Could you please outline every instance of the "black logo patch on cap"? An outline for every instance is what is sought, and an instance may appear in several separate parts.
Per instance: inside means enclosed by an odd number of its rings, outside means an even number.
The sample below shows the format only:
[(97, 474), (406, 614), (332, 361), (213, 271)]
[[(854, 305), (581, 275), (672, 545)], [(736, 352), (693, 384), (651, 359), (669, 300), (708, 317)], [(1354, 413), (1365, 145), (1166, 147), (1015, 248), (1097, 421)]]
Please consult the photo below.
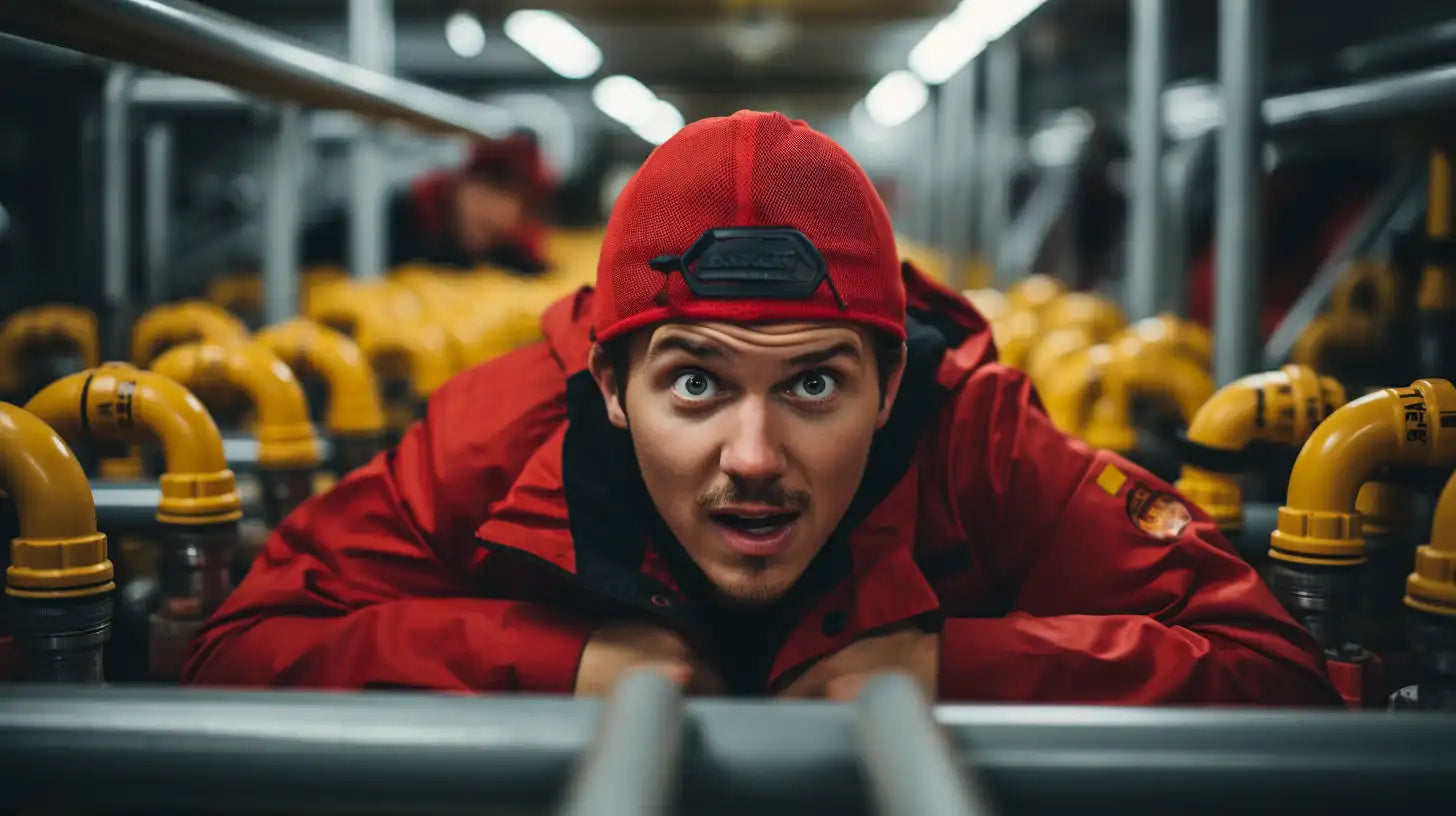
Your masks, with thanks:
[(790, 227), (735, 227), (709, 229), (681, 256), (661, 256), (650, 262), (653, 268), (668, 274), (679, 271), (696, 297), (750, 299), (755, 298), (808, 299), (826, 279), (834, 290), (824, 258), (810, 240), (798, 230)]

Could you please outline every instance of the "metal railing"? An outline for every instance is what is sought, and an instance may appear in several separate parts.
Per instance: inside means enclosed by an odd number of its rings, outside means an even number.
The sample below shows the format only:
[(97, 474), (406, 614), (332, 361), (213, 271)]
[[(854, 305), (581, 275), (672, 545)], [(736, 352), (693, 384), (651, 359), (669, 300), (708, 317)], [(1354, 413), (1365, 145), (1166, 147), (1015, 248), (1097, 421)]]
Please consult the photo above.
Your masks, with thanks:
[[(927, 706), (906, 680), (889, 678), (870, 683), (856, 705), (802, 701), (694, 699), (681, 703), (669, 685), (645, 680), (624, 684), (610, 702), (526, 695), (471, 696), (390, 692), (217, 691), (191, 688), (15, 686), (0, 689), (0, 809), (273, 813), (550, 813), (573, 801), (589, 812), (754, 813), (888, 814), (989, 812), (1010, 813), (1226, 814), (1387, 812), (1450, 801), (1456, 787), (1449, 760), (1456, 755), (1456, 717), (1433, 714), (1295, 710), (1188, 709), (1048, 706)], [(596, 797), (614, 781), (637, 790), (611, 793), (621, 810)]]

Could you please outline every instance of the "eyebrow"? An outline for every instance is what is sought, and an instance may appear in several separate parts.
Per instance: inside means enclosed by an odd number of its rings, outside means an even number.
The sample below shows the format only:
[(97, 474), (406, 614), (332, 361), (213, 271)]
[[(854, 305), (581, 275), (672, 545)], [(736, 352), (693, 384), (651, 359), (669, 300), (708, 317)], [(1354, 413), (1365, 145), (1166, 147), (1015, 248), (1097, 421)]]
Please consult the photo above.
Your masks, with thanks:
[(670, 335), (663, 338), (653, 345), (646, 356), (649, 362), (673, 350), (681, 351), (698, 358), (725, 357), (724, 351), (718, 346), (696, 342), (679, 335)]
[(840, 356), (846, 356), (858, 361), (861, 357), (860, 350), (853, 344), (845, 341), (822, 350), (801, 354), (789, 360), (789, 365), (798, 366), (819, 364)]

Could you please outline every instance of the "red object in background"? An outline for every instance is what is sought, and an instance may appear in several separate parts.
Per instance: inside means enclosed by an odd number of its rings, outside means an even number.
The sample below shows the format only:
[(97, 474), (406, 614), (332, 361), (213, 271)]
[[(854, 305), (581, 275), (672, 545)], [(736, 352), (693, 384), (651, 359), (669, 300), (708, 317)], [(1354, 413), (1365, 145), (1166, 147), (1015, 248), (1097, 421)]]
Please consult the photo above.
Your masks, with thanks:
[(1327, 661), (1327, 667), (1331, 681), (1349, 709), (1355, 710), (1384, 708), (1386, 699), (1384, 668), (1379, 656), (1367, 652), (1361, 659), (1354, 661)]

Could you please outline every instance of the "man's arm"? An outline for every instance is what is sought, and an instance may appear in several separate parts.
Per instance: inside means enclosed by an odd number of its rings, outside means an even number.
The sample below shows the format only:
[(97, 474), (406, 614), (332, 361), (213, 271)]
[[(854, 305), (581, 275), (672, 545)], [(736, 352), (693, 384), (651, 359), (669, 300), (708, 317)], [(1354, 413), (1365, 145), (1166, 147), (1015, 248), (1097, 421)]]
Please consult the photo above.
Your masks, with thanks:
[[(1124, 703), (1338, 704), (1339, 699), (1326, 678), (1322, 653), (1310, 635), (1289, 617), (1251, 567), (1238, 558), (1207, 516), (1146, 471), (1111, 453), (1093, 450), (1055, 429), (1037, 404), (1024, 374), (995, 364), (978, 371), (960, 395), (950, 447), (951, 482), (965, 535), (997, 584), (1006, 587), (1011, 609), (1004, 618), (946, 620), (940, 646), (939, 696), (946, 699)], [(1179, 521), (1181, 507), (1191, 513), (1186, 525)]]
[[(305, 503), (276, 529), (252, 570), (196, 638), (182, 676), (185, 682), (246, 686), (399, 687), (446, 690), (518, 690), (570, 693), (590, 625), (540, 604), (474, 598), (472, 576), (495, 567), (472, 541), (487, 505), (503, 496), (528, 457), (562, 421), (560, 370), (544, 344), (535, 344), (451, 381), (432, 401), (426, 418), (411, 428), (399, 445), (343, 479), (334, 489)], [(483, 392), (500, 381), (513, 383), (511, 400)], [(512, 409), (484, 407), (518, 402)]]

